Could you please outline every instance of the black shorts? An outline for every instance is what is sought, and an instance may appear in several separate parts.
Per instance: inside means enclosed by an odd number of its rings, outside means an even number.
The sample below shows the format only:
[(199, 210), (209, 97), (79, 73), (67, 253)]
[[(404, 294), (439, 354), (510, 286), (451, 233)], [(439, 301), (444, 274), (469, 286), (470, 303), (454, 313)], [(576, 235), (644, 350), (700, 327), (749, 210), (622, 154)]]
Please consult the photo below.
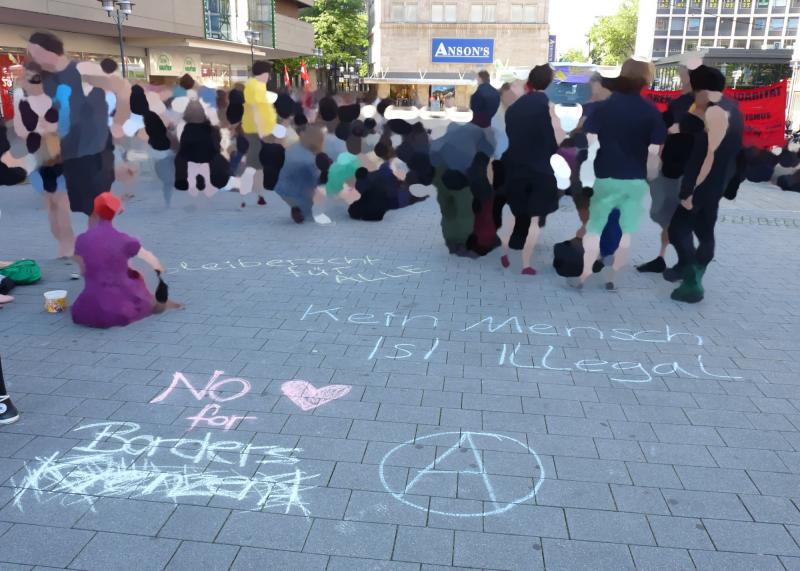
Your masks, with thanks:
[(42, 179), (44, 193), (56, 193), (58, 189), (58, 179), (63, 173), (63, 164), (57, 164), (49, 166), (40, 166), (39, 173)]
[(115, 179), (113, 145), (109, 145), (105, 150), (97, 154), (80, 157), (63, 161), (63, 171), (72, 212), (82, 212), (88, 216), (92, 215), (95, 197), (110, 190)]

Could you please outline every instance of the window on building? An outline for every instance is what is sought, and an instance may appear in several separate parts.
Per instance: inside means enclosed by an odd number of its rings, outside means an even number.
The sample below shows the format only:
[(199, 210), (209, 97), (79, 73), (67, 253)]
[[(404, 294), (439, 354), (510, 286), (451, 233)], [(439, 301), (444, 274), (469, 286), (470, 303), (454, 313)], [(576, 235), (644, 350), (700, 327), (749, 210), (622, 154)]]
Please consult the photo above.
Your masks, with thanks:
[(417, 4), (413, 2), (394, 2), (391, 11), (392, 20), (396, 22), (417, 22)]
[(496, 22), (496, 10), (495, 12), (496, 4), (484, 4), (483, 9), (483, 22)]
[(729, 48), (730, 46), (730, 40), (726, 39), (718, 39), (716, 42), (716, 47), (723, 48)]
[(752, 0), (738, 0), (738, 11), (740, 14), (745, 13), (750, 13), (752, 10)]
[(446, 4), (444, 12), (445, 12), (445, 21), (449, 23), (453, 23), (457, 21), (457, 6), (454, 4)]
[(758, 50), (763, 49), (763, 41), (761, 40), (751, 40), (750, 42), (750, 46), (749, 46), (751, 50)]
[[(230, 19), (230, 5), (228, 0), (209, 0), (205, 3), (206, 35), (209, 38), (223, 40), (231, 40)], [(270, 0), (263, 2), (271, 7)]]
[(766, 18), (754, 18), (751, 30), (751, 35), (756, 36), (763, 36), (766, 31)]
[(713, 17), (706, 17), (703, 21), (702, 35), (707, 36), (712, 36), (716, 35), (717, 18)]
[(653, 57), (655, 58), (666, 57), (666, 49), (667, 39), (655, 39), (653, 45)]
[(483, 14), (483, 4), (472, 4), (470, 10), (470, 22), (477, 23), (482, 22)]
[(673, 0), (673, 13), (685, 13), (687, 5), (687, 0)]
[(660, 18), (656, 18), (655, 25), (655, 35), (666, 35), (667, 33), (669, 21), (668, 18), (662, 17), (658, 17)]
[(431, 22), (444, 22), (444, 4), (432, 4), (431, 11)]
[(734, 39), (732, 48), (742, 49), (746, 49), (748, 41), (746, 40), (735, 40)]
[(795, 12), (800, 11), (800, 0), (791, 0), (790, 5), (790, 10), (791, 12)]
[(722, 0), (722, 13), (733, 13), (735, 4), (735, 0)]
[(532, 5), (526, 5), (524, 9), (524, 21), (533, 23), (534, 22), (541, 21), (541, 19), (538, 15), (538, 6)]
[(684, 51), (687, 52), (695, 51), (697, 49), (698, 45), (698, 40), (689, 40), (687, 39), (684, 46)]
[(784, 18), (770, 18), (769, 36), (779, 36), (783, 35), (784, 22)]
[(523, 22), (523, 6), (520, 4), (511, 4), (511, 22)]
[(755, 9), (756, 13), (764, 13), (768, 11), (769, 5), (769, 0), (756, 0)]
[(678, 35), (683, 35), (684, 30), (685, 18), (674, 18), (671, 20), (670, 31), (671, 35), (675, 36)]
[(689, 13), (696, 14), (697, 14), (701, 13), (702, 9), (702, 0), (690, 0), (689, 5)]
[(773, 0), (772, 9), (772, 13), (784, 13), (786, 10), (787, 0)]
[(688, 18), (687, 23), (686, 35), (696, 36), (699, 35), (701, 23), (701, 18)]
[(798, 31), (798, 24), (800, 19), (796, 17), (792, 17), (787, 19), (786, 35), (789, 36), (796, 36)]
[(719, 36), (730, 36), (732, 32), (733, 24), (733, 18), (720, 18), (719, 22), (718, 33)]
[(710, 14), (717, 14), (719, 7), (719, 0), (706, 0), (705, 13)]
[(714, 40), (712, 39), (702, 39), (700, 42), (700, 47), (703, 48), (710, 48), (714, 46)]
[(669, 40), (668, 49), (668, 55), (673, 55), (682, 53), (682, 48), (683, 40), (679, 39)]
[(658, 13), (669, 13), (670, 7), (670, 0), (658, 0), (657, 9)]
[(751, 19), (744, 17), (740, 17), (735, 19), (735, 30), (734, 35), (739, 36), (745, 36), (749, 35), (749, 31), (751, 27)]
[(784, 41), (784, 49), (793, 49), (795, 45), (795, 40), (791, 39), (788, 39)]

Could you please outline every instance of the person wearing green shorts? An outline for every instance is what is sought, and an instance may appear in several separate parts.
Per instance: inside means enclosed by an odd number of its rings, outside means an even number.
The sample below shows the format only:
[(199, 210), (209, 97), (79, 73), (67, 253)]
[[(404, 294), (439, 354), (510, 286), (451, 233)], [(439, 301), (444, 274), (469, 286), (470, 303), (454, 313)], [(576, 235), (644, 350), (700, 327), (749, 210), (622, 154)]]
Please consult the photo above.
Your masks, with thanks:
[[(593, 164), (596, 178), (590, 203), (586, 234), (583, 239), (584, 255), (583, 273), (574, 285), (580, 287), (592, 273), (593, 266), (600, 252), (600, 236), (613, 209), (619, 209), (622, 235), (611, 272), (615, 272), (627, 264), (631, 243), (631, 234), (636, 231), (644, 211), (641, 203), (649, 189), (647, 181), (647, 163), (650, 147), (663, 145), (667, 134), (663, 119), (655, 106), (641, 96), (641, 89), (649, 85), (652, 75), (652, 64), (630, 59), (623, 64), (619, 79), (611, 80), (612, 95), (605, 101), (585, 120), (584, 129), (591, 142), (595, 137), (600, 146)], [(613, 282), (612, 276), (605, 276), (605, 282)]]
[(616, 208), (620, 210), (620, 224), (623, 234), (630, 234), (637, 230), (644, 211), (642, 204), (649, 187), (646, 180), (638, 179), (626, 179), (605, 178), (596, 179), (589, 207), (589, 219), (587, 223), (587, 233), (600, 235), (606, 224), (611, 211)]

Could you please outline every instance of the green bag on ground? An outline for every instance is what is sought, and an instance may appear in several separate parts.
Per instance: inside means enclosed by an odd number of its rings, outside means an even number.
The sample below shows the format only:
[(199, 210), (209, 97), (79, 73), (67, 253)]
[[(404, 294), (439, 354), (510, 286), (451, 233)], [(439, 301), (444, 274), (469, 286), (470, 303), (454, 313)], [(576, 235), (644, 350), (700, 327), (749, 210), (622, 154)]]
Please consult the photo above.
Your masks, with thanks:
[(0, 274), (9, 278), (18, 285), (24, 285), (33, 284), (39, 281), (42, 276), (41, 269), (34, 260), (24, 259), (15, 262), (4, 268), (0, 268)]

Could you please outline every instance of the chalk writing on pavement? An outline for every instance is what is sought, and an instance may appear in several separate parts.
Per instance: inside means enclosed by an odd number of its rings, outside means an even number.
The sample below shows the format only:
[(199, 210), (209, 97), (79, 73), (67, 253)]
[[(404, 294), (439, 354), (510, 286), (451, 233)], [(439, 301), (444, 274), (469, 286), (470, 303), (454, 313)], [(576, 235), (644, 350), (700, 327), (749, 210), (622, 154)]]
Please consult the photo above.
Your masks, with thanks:
[[(409, 506), (429, 513), (452, 517), (485, 517), (504, 513), (521, 504), (528, 503), (534, 498), (545, 478), (545, 471), (538, 454), (524, 443), (505, 435), (482, 432), (444, 432), (415, 438), (391, 449), (383, 458), (379, 467), (379, 475), (383, 486), (397, 500)], [(428, 504), (428, 497), (424, 490), (427, 485), (440, 487), (447, 484), (448, 478), (458, 491), (458, 497), (475, 501), (462, 503), (466, 507), (460, 511), (445, 511)], [(395, 456), (402, 459), (397, 463), (403, 466), (402, 455), (410, 449), (427, 447), (435, 447), (436, 458), (422, 469), (409, 469), (408, 479), (395, 477), (391, 469)], [(501, 463), (507, 461), (509, 454), (513, 454), (521, 465), (530, 465), (529, 477), (504, 477)]]

